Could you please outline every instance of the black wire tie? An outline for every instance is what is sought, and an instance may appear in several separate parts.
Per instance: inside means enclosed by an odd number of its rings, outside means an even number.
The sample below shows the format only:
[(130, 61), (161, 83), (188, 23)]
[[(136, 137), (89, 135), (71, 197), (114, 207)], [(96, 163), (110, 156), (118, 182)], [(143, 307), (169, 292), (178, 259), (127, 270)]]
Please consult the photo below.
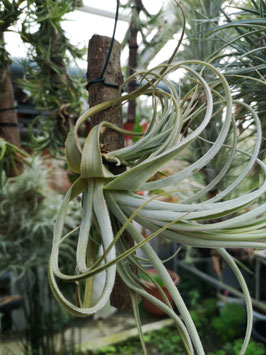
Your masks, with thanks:
[(118, 84), (114, 84), (106, 82), (105, 83), (105, 78), (97, 78), (92, 80), (87, 83), (86, 88), (88, 90), (90, 86), (91, 85), (95, 83), (101, 83), (106, 86), (114, 88), (118, 88), (120, 87)]
[(119, 0), (117, 0), (117, 4), (116, 11), (115, 20), (112, 38), (111, 41), (107, 56), (103, 69), (99, 77), (88, 82), (86, 86), (87, 91), (89, 87), (89, 86), (95, 83), (101, 83), (106, 86), (114, 88), (118, 88), (121, 87), (117, 84), (114, 84), (106, 82), (105, 83), (105, 79), (103, 76), (108, 65), (110, 58), (113, 46), (116, 29), (118, 19), (119, 9)]
[(0, 112), (6, 112), (4, 111), (14, 110), (18, 109), (18, 106), (14, 106), (12, 107), (4, 108), (0, 109)]
[(0, 122), (0, 127), (18, 127), (18, 124), (14, 122)]

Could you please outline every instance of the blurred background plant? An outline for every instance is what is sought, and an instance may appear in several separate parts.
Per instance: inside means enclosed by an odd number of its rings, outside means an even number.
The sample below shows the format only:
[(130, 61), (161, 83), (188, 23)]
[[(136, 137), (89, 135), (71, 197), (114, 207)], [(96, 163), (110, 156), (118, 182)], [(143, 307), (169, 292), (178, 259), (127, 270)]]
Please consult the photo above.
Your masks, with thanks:
[(84, 83), (81, 70), (74, 75), (70, 73), (68, 68), (70, 64), (75, 64), (75, 58), (81, 58), (84, 54), (86, 49), (80, 49), (70, 43), (70, 42), (61, 26), (66, 14), (74, 10), (76, 7), (81, 5), (81, 1), (73, 0), (62, 1), (54, 0), (36, 0), (31, 4), (29, 4), (24, 14), (24, 19), (21, 30), (21, 38), (30, 45), (29, 48), (27, 58), (23, 63), (25, 75), (23, 79), (19, 80), (19, 85), (23, 90), (27, 92), (26, 100), (31, 99), (39, 114), (35, 119), (30, 126), (30, 133), (29, 138), (25, 144), (34, 150), (43, 151), (46, 147), (54, 156), (58, 152), (62, 152), (67, 133), (82, 111), (82, 98), (85, 92)]
[[(23, 343), (25, 351), (29, 351), (35, 354), (52, 354), (58, 346), (55, 341), (56, 333), (64, 330), (69, 318), (56, 303), (50, 293), (49, 285), (46, 273), (51, 246), (54, 221), (57, 211), (57, 207), (62, 198), (49, 188), (49, 172), (45, 163), (39, 156), (32, 159), (26, 159), (23, 173), (16, 177), (4, 179), (2, 188), (0, 192), (1, 220), (0, 237), (0, 268), (2, 276), (8, 275), (9, 284), (14, 293), (19, 293), (23, 298), (22, 304), (24, 323), (20, 331), (25, 327)], [(78, 206), (73, 203), (65, 230), (72, 230), (79, 220)], [(66, 261), (72, 249), (70, 244), (65, 252)]]
[[(56, 334), (61, 332), (61, 348), (67, 350), (70, 344), (65, 343), (63, 331), (69, 319), (51, 296), (46, 272), (52, 240), (54, 221), (58, 205), (62, 199), (61, 195), (51, 189), (51, 171), (47, 160), (32, 154), (31, 150), (26, 151), (21, 148), (21, 140), (17, 116), (17, 109), (10, 69), (11, 59), (7, 50), (4, 36), (18, 20), (23, 20), (21, 35), (26, 42), (31, 35), (32, 45), (24, 70), (29, 76), (23, 81), (24, 99), (30, 96), (40, 111), (37, 139), (33, 134), (22, 144), (41, 152), (48, 146), (55, 155), (63, 145), (65, 135), (69, 126), (63, 124), (60, 130), (58, 120), (61, 114), (61, 122), (68, 122), (80, 113), (81, 106), (82, 86), (80, 76), (69, 76), (66, 67), (69, 63), (67, 51), (76, 56), (80, 56), (82, 52), (70, 45), (61, 27), (64, 14), (74, 9), (78, 2), (72, 1), (39, 1), (5, 0), (0, 3), (0, 154), (0, 264), (1, 308), (3, 336), (14, 333), (21, 338), (23, 353), (42, 354), (54, 354), (60, 343), (55, 341)], [(66, 230), (73, 228), (79, 220), (77, 206), (73, 203)], [(18, 301), (20, 306), (18, 317), (12, 316), (12, 307), (16, 308)], [(71, 242), (65, 254), (66, 261), (71, 253)], [(38, 30), (34, 34), (31, 30)], [(69, 120), (66, 116), (71, 116)]]
[[(266, 82), (265, 78), (266, 74), (266, 46), (265, 27), (266, 5), (264, 0), (253, 0), (251, 1), (243, 1), (241, 4), (233, 2), (232, 8), (219, 6), (219, 10), (222, 16), (222, 20), (206, 32), (207, 39), (214, 41), (219, 40), (222, 44), (217, 52), (212, 53), (216, 56), (217, 65), (226, 77), (232, 88), (233, 97), (236, 99), (240, 98), (255, 109), (260, 119), (262, 127), (263, 138), (260, 150), (259, 158), (265, 161), (266, 138), (266, 119), (265, 115), (266, 109), (265, 104), (266, 86)], [(236, 121), (238, 133), (241, 137), (242, 147), (247, 148), (247, 144), (257, 139), (255, 137), (251, 138), (254, 134), (254, 122), (242, 107), (237, 107)], [(260, 181), (261, 177), (258, 173), (258, 166), (255, 164), (251, 171), (249, 180), (246, 180), (246, 187), (251, 189)], [(210, 17), (209, 21), (214, 22), (216, 18)], [(236, 168), (235, 175), (239, 173)], [(243, 185), (239, 188), (246, 188)]]
[[(61, 337), (69, 319), (65, 312), (60, 308), (51, 295), (47, 275), (47, 269), (52, 240), (54, 222), (58, 206), (63, 198), (49, 187), (49, 171), (46, 161), (38, 157), (25, 159), (23, 172), (16, 177), (8, 178), (4, 175), (2, 187), (0, 191), (0, 276), (8, 276), (8, 283), (13, 293), (19, 293), (23, 298), (22, 304), (24, 323), (20, 331), (25, 327), (22, 343), (26, 352), (37, 354), (53, 354), (58, 345), (55, 341), (56, 333), (62, 332)], [(79, 220), (78, 203), (73, 202), (71, 207), (66, 226), (66, 232), (71, 231)], [(71, 268), (70, 255), (73, 247), (70, 240), (64, 252), (64, 258)]]

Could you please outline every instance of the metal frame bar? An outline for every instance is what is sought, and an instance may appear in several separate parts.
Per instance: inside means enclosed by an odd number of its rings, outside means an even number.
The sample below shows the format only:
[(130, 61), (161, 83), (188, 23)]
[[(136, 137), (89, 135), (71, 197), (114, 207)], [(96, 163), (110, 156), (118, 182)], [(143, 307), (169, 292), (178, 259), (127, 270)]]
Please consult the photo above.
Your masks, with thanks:
[[(113, 12), (97, 8), (85, 5), (86, 6), (79, 7), (75, 9), (78, 11), (89, 13), (91, 14), (100, 16), (113, 19), (115, 18), (115, 13)], [(130, 18), (127, 16), (119, 14), (118, 19), (118, 20), (126, 22), (130, 22)]]

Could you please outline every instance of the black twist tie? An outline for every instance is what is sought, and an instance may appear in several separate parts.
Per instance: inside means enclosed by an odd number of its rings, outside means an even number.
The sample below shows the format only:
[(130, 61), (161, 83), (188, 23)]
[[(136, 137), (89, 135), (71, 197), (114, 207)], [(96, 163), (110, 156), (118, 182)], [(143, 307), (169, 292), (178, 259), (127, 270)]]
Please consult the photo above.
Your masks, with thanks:
[(113, 48), (114, 40), (116, 29), (118, 19), (119, 9), (119, 0), (117, 0), (117, 4), (116, 11), (114, 27), (113, 33), (110, 45), (104, 67), (99, 77), (92, 80), (87, 83), (86, 88), (88, 90), (90, 86), (91, 85), (95, 83), (101, 83), (107, 87), (118, 88), (120, 87), (120, 85), (111, 83), (105, 82), (104, 74), (109, 62), (111, 54)]
[(14, 106), (12, 107), (4, 108), (0, 109), (0, 112), (11, 111), (9, 110), (14, 110), (18, 109), (18, 106)]
[(14, 122), (0, 122), (0, 127), (18, 127), (18, 124)]
[(106, 82), (105, 83), (105, 78), (101, 77), (94, 79), (88, 82), (86, 86), (87, 91), (88, 90), (90, 86), (91, 85), (95, 83), (101, 83), (106, 86), (114, 88), (118, 88), (121, 87), (117, 84), (114, 84)]

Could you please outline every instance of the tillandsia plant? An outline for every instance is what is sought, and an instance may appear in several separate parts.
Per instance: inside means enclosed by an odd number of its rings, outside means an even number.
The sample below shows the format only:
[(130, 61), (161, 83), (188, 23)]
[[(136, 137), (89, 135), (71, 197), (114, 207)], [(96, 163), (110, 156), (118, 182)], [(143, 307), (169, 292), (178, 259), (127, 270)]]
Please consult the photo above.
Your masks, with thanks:
[[(266, 5), (264, 0), (253, 0), (247, 5), (237, 6), (237, 3), (234, 7), (237, 11), (233, 15), (224, 9), (220, 8), (220, 10), (224, 16), (224, 21), (210, 29), (208, 35), (212, 35), (212, 38), (222, 40), (223, 44), (217, 52), (218, 56), (217, 59), (223, 58), (223, 71), (229, 83), (234, 86), (235, 91), (233, 94), (235, 98), (245, 97), (245, 102), (251, 104), (255, 107), (262, 124), (262, 130), (265, 136), (266, 129), (265, 116), (266, 111), (265, 106), (266, 84), (265, 86), (266, 68), (265, 64), (266, 54), (266, 39), (265, 35), (266, 13)], [(260, 159), (265, 159), (266, 143), (264, 138), (261, 147)], [(240, 118), (243, 124), (245, 121), (240, 113)]]
[[(247, 310), (247, 328), (240, 354), (244, 354), (248, 344), (252, 327), (252, 305), (247, 286), (238, 267), (225, 248), (265, 248), (266, 204), (258, 205), (255, 201), (266, 192), (266, 179), (246, 193), (230, 199), (230, 193), (247, 177), (252, 166), (256, 163), (265, 175), (266, 165), (257, 157), (262, 137), (260, 122), (255, 111), (243, 102), (237, 102), (232, 99), (229, 86), (223, 74), (211, 64), (198, 60), (186, 60), (171, 64), (175, 52), (167, 63), (133, 75), (139, 77), (140, 87), (128, 94), (92, 107), (79, 118), (66, 141), (66, 159), (70, 170), (79, 175), (67, 193), (59, 210), (54, 232), (54, 236), (48, 272), (52, 291), (58, 301), (71, 315), (83, 317), (94, 313), (106, 305), (110, 297), (117, 271), (130, 290), (133, 307), (143, 348), (146, 353), (140, 322), (137, 298), (138, 294), (148, 299), (174, 319), (188, 354), (205, 354), (201, 341), (186, 305), (163, 264), (149, 243), (157, 235), (181, 246), (191, 246), (201, 248), (215, 248), (233, 270), (242, 288)], [(99, 140), (100, 133), (106, 126), (123, 133), (129, 133), (105, 121), (93, 127), (83, 143), (78, 138), (79, 127), (95, 114), (109, 108), (115, 109), (125, 103), (142, 95), (151, 95), (153, 107), (150, 123), (146, 131), (138, 141), (127, 147), (103, 154)], [(141, 190), (150, 191), (167, 188), (167, 193), (178, 193), (181, 182), (192, 178), (223, 150), (228, 152), (221, 164), (220, 171), (209, 184), (197, 191), (188, 191), (187, 196), (176, 203), (170, 203), (156, 200), (159, 196), (140, 196), (137, 192)], [(132, 266), (145, 273), (143, 262), (135, 253), (140, 247), (146, 256), (144, 260), (156, 269), (173, 299), (178, 311), (178, 315), (165, 298), (165, 304), (145, 292), (141, 279), (132, 270)], [(164, 164), (177, 157), (195, 141), (204, 139), (209, 145), (209, 149), (197, 160), (172, 175), (157, 179)], [(251, 153), (239, 148), (234, 113), (240, 104), (251, 117), (252, 129), (256, 131), (256, 141)], [(63, 236), (63, 227), (70, 202), (82, 193), (82, 222), (72, 232), (79, 230), (78, 238), (71, 237), (71, 232)], [(61, 258), (61, 251), (70, 237), (76, 244), (76, 266), (71, 275), (67, 273)], [(188, 73), (182, 80), (193, 82), (194, 86), (186, 93), (181, 96), (179, 86), (168, 80), (168, 74), (179, 71)], [(228, 172), (238, 153), (249, 160), (237, 178), (226, 185)], [(109, 171), (107, 163), (123, 164), (128, 170), (116, 176)], [(209, 139), (201, 137), (208, 126), (214, 122), (217, 128), (216, 137)], [(122, 235), (125, 230), (130, 234), (136, 243), (131, 249), (125, 245)], [(133, 221), (153, 231), (149, 237), (144, 238)], [(73, 299), (66, 296), (62, 288), (62, 282), (73, 286)], [(223, 180), (225, 187), (216, 195), (211, 196), (207, 193)], [(105, 281), (101, 290), (96, 290), (99, 278)], [(167, 91), (159, 89), (159, 82), (169, 87)]]

